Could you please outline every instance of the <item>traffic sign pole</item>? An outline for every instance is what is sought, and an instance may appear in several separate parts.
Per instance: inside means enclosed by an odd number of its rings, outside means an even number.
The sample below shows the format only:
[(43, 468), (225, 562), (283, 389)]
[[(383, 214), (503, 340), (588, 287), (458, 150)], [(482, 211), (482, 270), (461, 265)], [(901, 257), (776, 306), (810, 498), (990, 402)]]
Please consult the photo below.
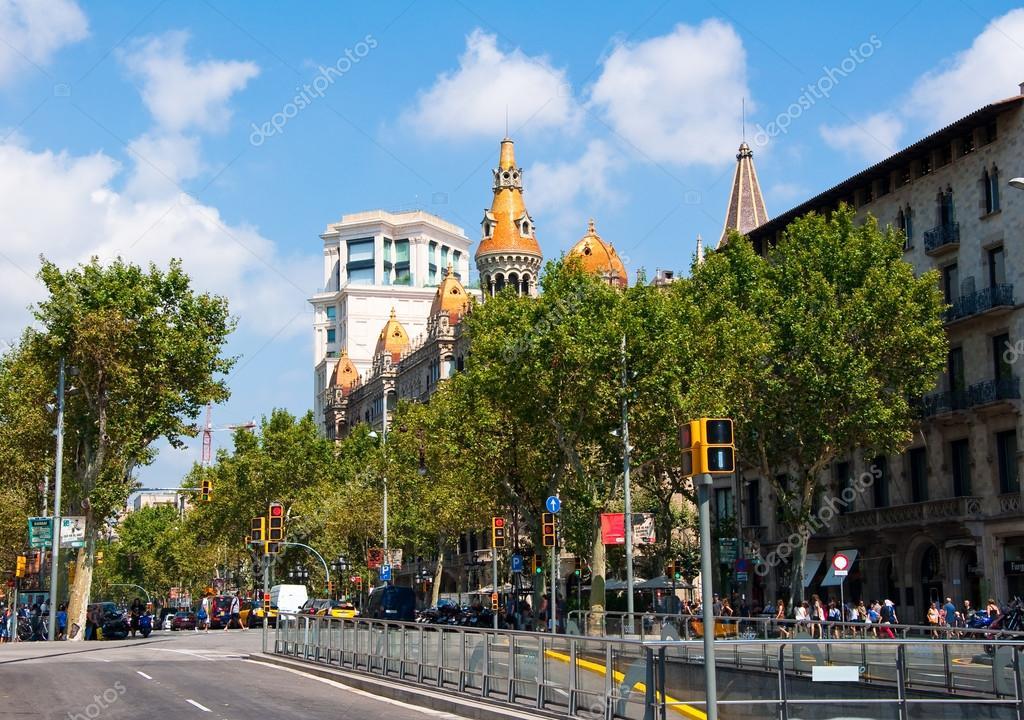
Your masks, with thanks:
[(709, 474), (703, 474), (694, 478), (698, 486), (699, 516), (699, 528), (701, 551), (701, 569), (702, 603), (701, 617), (703, 625), (703, 636), (706, 703), (705, 709), (707, 720), (717, 720), (717, 699), (715, 653), (714, 643), (715, 629), (712, 576), (710, 517), (710, 493), (714, 478)]
[[(54, 527), (51, 547), (50, 589), (48, 627), (48, 638), (51, 643), (56, 641), (57, 586), (59, 572), (61, 507), (65, 395), (65, 361), (63, 356), (59, 362), (57, 397), (57, 417), (55, 463), (54, 506), (53, 519)], [(68, 627), (73, 623), (78, 621), (77, 617), (69, 620)]]
[[(492, 547), (492, 591), (494, 594), (498, 594), (497, 583), (498, 571), (497, 548)], [(493, 627), (496, 631), (498, 628), (498, 612), (493, 610), (492, 609), (493, 621)]]

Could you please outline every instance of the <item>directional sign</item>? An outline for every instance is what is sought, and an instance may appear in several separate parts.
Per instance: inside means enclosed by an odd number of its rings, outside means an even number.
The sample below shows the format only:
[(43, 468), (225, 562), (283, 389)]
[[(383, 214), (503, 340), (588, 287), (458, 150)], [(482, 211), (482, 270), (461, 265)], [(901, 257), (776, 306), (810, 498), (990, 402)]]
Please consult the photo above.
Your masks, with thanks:
[(392, 568), (390, 565), (381, 565), (379, 573), (379, 578), (381, 581), (386, 582), (391, 580)]
[(51, 545), (53, 528), (52, 518), (48, 517), (30, 517), (28, 520), (29, 548), (43, 548)]
[(521, 573), (523, 569), (523, 556), (518, 554), (513, 554), (511, 557), (511, 571), (514, 573)]
[(840, 577), (848, 576), (850, 562), (848, 557), (842, 553), (838, 553), (833, 557), (832, 566), (835, 576)]
[(560, 512), (561, 503), (559, 498), (556, 496), (549, 496), (545, 502), (545, 506), (548, 511), (552, 513), (556, 513)]

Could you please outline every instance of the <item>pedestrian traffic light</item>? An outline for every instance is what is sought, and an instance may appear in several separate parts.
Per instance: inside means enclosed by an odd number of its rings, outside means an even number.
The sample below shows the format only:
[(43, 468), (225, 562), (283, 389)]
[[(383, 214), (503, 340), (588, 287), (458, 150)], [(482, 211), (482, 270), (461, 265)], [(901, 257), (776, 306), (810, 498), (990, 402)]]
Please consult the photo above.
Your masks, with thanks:
[(263, 593), (263, 608), (265, 617), (269, 616), (271, 609), (271, 597), (270, 593)]
[(543, 556), (539, 554), (535, 554), (533, 557), (533, 570), (534, 574), (539, 575), (544, 573), (543, 565)]
[(682, 455), (680, 464), (683, 474), (689, 477), (706, 474), (729, 474), (735, 471), (735, 458), (733, 424), (731, 419), (723, 418), (703, 418), (682, 424), (679, 433), (679, 442)]
[(501, 517), (492, 517), (492, 547), (496, 549), (504, 548), (506, 543), (505, 528), (505, 519)]
[(19, 555), (16, 559), (15, 577), (20, 578), (24, 577), (26, 573), (27, 559), (25, 555)]
[(543, 546), (548, 547), (554, 547), (556, 543), (555, 538), (556, 533), (555, 526), (555, 513), (546, 512), (542, 514), (542, 532)]
[(276, 542), (267, 541), (263, 543), (264, 554), (269, 555), (276, 555), (279, 551), (279, 544), (280, 543)]
[(210, 479), (206, 479), (204, 478), (201, 483), (201, 502), (210, 502), (212, 497), (212, 483)]
[(266, 517), (253, 517), (251, 521), (250, 543), (257, 544), (263, 543), (266, 539)]
[(497, 592), (492, 592), (491, 597), (491, 607), (492, 611), (497, 611), (499, 608), (499, 596)]
[(267, 536), (267, 540), (273, 542), (281, 542), (284, 538), (284, 509), (282, 504), (277, 502), (272, 502), (269, 506), (268, 514), (269, 518), (269, 522)]

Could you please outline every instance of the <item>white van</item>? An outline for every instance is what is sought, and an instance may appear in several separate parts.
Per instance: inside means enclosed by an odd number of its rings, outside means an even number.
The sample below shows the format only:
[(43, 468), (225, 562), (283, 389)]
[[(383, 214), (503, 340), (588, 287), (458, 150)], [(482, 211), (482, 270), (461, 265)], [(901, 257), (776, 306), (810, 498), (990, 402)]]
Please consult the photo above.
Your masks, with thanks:
[(307, 590), (305, 585), (291, 584), (274, 585), (271, 589), (271, 606), (280, 612), (293, 613), (297, 612), (301, 608), (308, 598)]

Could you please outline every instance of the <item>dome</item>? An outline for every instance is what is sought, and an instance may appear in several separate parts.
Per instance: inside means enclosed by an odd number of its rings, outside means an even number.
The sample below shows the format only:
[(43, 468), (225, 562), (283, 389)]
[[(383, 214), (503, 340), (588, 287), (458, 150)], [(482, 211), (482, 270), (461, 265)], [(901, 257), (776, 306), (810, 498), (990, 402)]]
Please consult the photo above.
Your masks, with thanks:
[(330, 386), (340, 388), (347, 393), (353, 387), (359, 382), (359, 375), (357, 370), (346, 350), (342, 350), (341, 354), (336, 364), (330, 380)]
[(398, 319), (393, 307), (389, 319), (379, 334), (374, 354), (375, 358), (382, 353), (390, 354), (393, 362), (398, 362), (403, 351), (407, 349), (410, 343), (408, 333)]
[(628, 275), (623, 263), (612, 245), (601, 238), (596, 232), (594, 220), (588, 222), (588, 233), (569, 251), (568, 256), (578, 258), (583, 269), (587, 272), (595, 274), (604, 279), (612, 285), (622, 288), (628, 286)]
[(469, 298), (462, 284), (454, 274), (452, 266), (449, 265), (433, 299), (429, 317), (433, 318), (440, 312), (447, 314), (451, 323), (455, 324), (466, 308), (469, 302)]
[(494, 196), (491, 208), (484, 213), (482, 240), (475, 253), (476, 257), (497, 253), (524, 253), (540, 257), (542, 253), (536, 238), (533, 222), (526, 209), (522, 191), (522, 170), (516, 164), (512, 140), (506, 137), (501, 143), (499, 166), (494, 171)]

